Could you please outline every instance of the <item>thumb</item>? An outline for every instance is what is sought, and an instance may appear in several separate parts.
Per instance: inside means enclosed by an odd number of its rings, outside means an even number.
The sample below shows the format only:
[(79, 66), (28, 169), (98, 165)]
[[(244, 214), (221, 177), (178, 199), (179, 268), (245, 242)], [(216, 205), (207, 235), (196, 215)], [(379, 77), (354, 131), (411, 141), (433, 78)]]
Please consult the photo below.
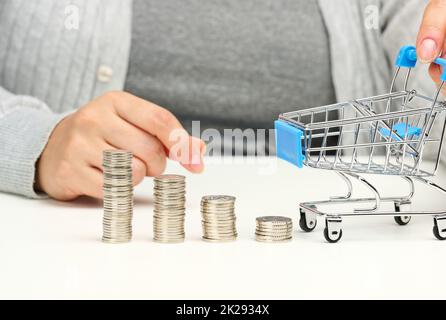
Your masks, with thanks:
[(446, 1), (442, 0), (431, 0), (426, 9), (417, 39), (417, 54), (421, 63), (429, 63), (439, 56), (443, 48), (446, 36)]

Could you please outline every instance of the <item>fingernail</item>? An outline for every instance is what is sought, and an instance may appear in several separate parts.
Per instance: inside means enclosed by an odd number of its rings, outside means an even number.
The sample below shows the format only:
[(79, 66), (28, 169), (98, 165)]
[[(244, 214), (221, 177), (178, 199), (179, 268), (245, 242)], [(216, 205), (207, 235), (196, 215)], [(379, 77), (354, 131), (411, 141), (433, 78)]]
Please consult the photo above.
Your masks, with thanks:
[(419, 58), (421, 62), (426, 63), (430, 62), (434, 60), (436, 54), (437, 46), (435, 41), (431, 39), (426, 39), (421, 43), (419, 51)]

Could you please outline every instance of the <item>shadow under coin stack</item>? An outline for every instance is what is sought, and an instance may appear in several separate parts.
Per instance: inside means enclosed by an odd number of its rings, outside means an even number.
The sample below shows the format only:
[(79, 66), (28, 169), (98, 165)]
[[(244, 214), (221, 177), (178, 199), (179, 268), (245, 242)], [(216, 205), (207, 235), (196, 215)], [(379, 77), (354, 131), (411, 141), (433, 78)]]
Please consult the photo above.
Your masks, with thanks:
[(201, 203), (202, 222), (203, 236), (203, 240), (211, 242), (221, 242), (234, 241), (237, 239), (236, 220), (235, 212), (234, 210), (236, 197), (220, 195), (218, 196), (206, 196), (202, 198)]
[(186, 185), (184, 176), (176, 175), (162, 175), (154, 179), (154, 215), (153, 219), (154, 241), (164, 243), (176, 243), (183, 242), (185, 238), (185, 233), (184, 229), (185, 221), (185, 201)]
[(104, 208), (103, 225), (103, 241), (109, 243), (125, 243), (131, 241), (132, 235), (133, 199), (132, 168), (132, 160), (133, 156), (131, 152), (118, 150), (107, 150), (103, 152), (103, 204)]
[(271, 216), (267, 217), (260, 217), (256, 219), (256, 240), (262, 242), (272, 242), (270, 243), (290, 241), (293, 235), (293, 228), (292, 219), (284, 217), (278, 217)]

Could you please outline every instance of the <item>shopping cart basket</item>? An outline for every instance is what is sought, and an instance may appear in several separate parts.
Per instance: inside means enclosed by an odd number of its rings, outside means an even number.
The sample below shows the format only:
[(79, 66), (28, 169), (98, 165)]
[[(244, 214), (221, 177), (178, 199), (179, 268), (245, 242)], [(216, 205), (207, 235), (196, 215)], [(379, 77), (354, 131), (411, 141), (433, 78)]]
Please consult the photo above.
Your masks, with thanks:
[[(388, 94), (341, 103), (281, 114), (275, 123), (277, 156), (299, 167), (307, 166), (312, 168), (335, 171), (346, 183), (348, 190), (347, 196), (333, 197), (326, 201), (305, 202), (300, 204), (300, 226), (303, 231), (310, 232), (315, 229), (318, 215), (325, 217), (324, 236), (329, 243), (338, 242), (342, 236), (342, 218), (356, 216), (393, 216), (398, 225), (407, 225), (414, 215), (430, 215), (434, 217), (434, 235), (441, 240), (446, 240), (446, 211), (410, 211), (410, 206), (415, 190), (415, 180), (445, 194), (446, 190), (428, 179), (436, 174), (440, 162), (446, 123), (446, 103), (438, 99), (446, 78), (446, 60), (441, 58), (434, 60), (444, 69), (441, 78), (442, 82), (433, 99), (408, 88), (412, 68), (416, 66), (417, 61), (416, 50), (412, 45), (401, 48), (396, 63), (397, 68)], [(363, 174), (387, 175), (398, 176), (407, 181), (411, 192), (403, 197), (383, 197), (375, 186), (363, 177)], [(374, 196), (367, 198), (352, 198), (353, 185), (352, 181), (356, 180), (367, 187)], [(394, 91), (395, 83), (399, 79), (402, 68), (408, 68), (404, 80), (404, 91)], [(340, 212), (330, 211), (322, 211), (321, 207), (329, 206), (331, 211), (335, 205), (349, 206), (361, 204), (362, 208), (344, 209)], [(383, 202), (391, 202), (392, 210), (382, 210)], [(428, 153), (430, 157), (429, 161), (422, 161), (426, 159)]]

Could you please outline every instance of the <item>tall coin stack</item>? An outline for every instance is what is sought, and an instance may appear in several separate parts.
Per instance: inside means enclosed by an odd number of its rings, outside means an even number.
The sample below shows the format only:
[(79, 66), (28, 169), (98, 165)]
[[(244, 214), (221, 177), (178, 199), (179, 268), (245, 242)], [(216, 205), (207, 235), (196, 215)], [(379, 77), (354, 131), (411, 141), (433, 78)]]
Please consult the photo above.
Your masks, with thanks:
[(184, 229), (185, 221), (185, 201), (186, 185), (184, 176), (176, 175), (162, 175), (154, 179), (154, 215), (153, 219), (154, 241), (164, 243), (176, 243), (183, 242), (185, 238), (185, 233)]
[(218, 196), (206, 196), (202, 198), (201, 203), (202, 224), (203, 234), (203, 240), (213, 242), (220, 242), (233, 241), (237, 239), (236, 218), (234, 209), (235, 207), (235, 197), (220, 195)]
[(262, 242), (283, 242), (288, 241), (292, 239), (293, 231), (293, 226), (291, 218), (281, 217), (277, 217), (269, 216), (267, 217), (260, 217), (256, 219), (256, 240)]
[(104, 208), (103, 225), (103, 234), (102, 241), (109, 243), (125, 243), (130, 241), (132, 237), (133, 196), (132, 171), (132, 160), (133, 156), (131, 152), (119, 150), (107, 150), (103, 152), (103, 204)]

